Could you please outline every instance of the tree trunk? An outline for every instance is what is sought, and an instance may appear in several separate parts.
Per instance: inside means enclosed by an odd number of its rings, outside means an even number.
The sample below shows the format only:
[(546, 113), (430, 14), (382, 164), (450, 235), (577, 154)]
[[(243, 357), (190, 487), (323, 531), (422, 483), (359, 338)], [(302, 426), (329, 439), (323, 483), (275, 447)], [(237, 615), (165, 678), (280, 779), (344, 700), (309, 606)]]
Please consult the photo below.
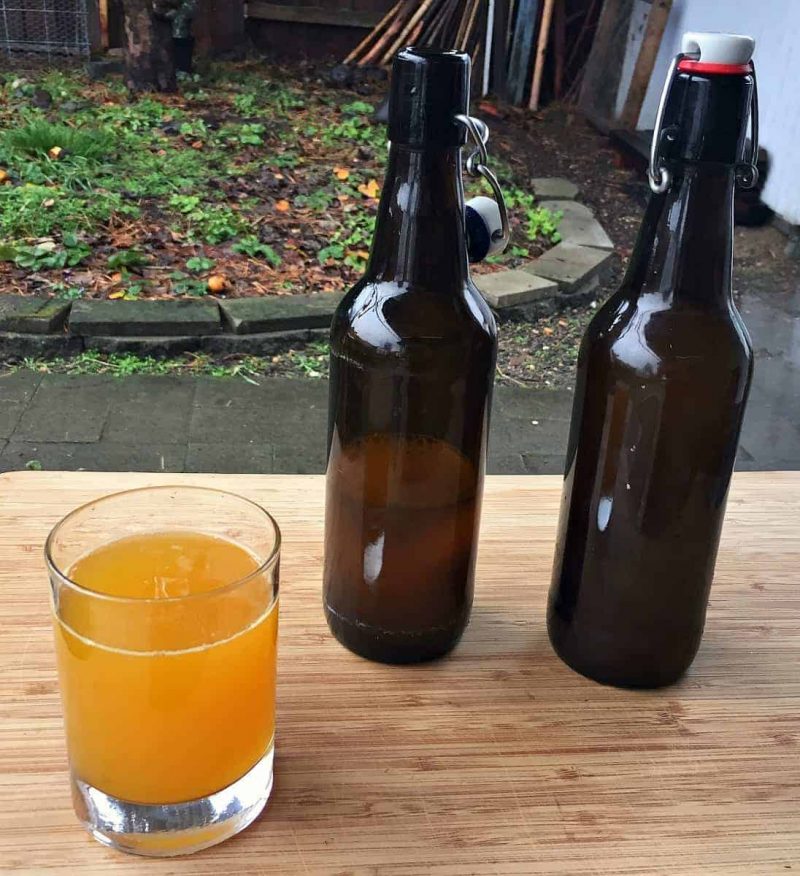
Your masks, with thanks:
[(124, 11), (126, 42), (126, 79), (128, 88), (135, 92), (148, 91), (172, 92), (176, 90), (177, 86), (172, 40), (172, 31), (170, 22), (164, 18), (153, 14), (153, 0), (124, 0)]

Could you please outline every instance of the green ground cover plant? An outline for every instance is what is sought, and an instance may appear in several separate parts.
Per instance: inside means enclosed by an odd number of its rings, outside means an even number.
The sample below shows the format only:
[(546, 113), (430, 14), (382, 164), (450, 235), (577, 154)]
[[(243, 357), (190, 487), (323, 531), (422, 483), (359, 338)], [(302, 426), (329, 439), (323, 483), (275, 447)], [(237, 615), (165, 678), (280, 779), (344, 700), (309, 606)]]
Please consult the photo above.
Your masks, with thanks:
[[(367, 262), (385, 165), (387, 144), (386, 128), (371, 119), (386, 86), (371, 83), (362, 94), (333, 89), (307, 71), (247, 62), (210, 65), (183, 80), (181, 94), (129, 97), (120, 81), (89, 82), (78, 69), (0, 75), (0, 274), (5, 290), (71, 299), (194, 296), (207, 294), (210, 272), (219, 279), (214, 288), (232, 296), (339, 290), (355, 281)], [(500, 167), (516, 231), (510, 250), (492, 262), (506, 265), (533, 256), (558, 239), (557, 218), (539, 207), (510, 168)], [(479, 183), (470, 183), (468, 192), (481, 191)]]

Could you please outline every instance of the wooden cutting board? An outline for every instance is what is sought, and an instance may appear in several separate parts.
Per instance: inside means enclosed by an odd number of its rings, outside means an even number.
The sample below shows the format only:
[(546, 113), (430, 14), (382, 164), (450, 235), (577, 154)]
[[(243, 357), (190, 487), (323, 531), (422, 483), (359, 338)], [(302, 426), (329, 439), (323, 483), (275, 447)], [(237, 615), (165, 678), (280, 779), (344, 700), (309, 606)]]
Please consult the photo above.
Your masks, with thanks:
[[(465, 639), (450, 659), (412, 669), (371, 664), (346, 652), (328, 634), (320, 606), (323, 480), (304, 476), (203, 476), (30, 472), (0, 476), (0, 869), (4, 872), (195, 874), (380, 874), (458, 876), (469, 874), (783, 874), (800, 866), (800, 473), (738, 474), (732, 491), (704, 643), (691, 671), (681, 683), (659, 692), (628, 692), (599, 686), (571, 672), (550, 652), (543, 621), (560, 489), (558, 477), (488, 478), (474, 615)], [(50, 527), (68, 510), (101, 494), (137, 486), (177, 482), (214, 485), (245, 494), (272, 510), (283, 530), (277, 773), (274, 796), (265, 814), (241, 836), (195, 856), (158, 862), (132, 858), (102, 847), (85, 835), (71, 812), (41, 546)]]

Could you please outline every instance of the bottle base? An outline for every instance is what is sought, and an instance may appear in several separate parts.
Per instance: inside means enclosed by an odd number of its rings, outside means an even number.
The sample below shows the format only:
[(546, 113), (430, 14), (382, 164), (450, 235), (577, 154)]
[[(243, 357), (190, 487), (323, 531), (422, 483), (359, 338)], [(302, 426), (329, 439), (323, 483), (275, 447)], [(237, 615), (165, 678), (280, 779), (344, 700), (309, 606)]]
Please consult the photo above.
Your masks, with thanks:
[(361, 657), (385, 664), (404, 665), (431, 661), (443, 657), (457, 645), (467, 625), (467, 619), (460, 619), (454, 623), (419, 632), (387, 630), (347, 619), (325, 603), (324, 608), (326, 620), (333, 635), (344, 647)]
[(625, 689), (655, 689), (669, 686), (679, 681), (690, 667), (693, 657), (687, 662), (680, 663), (679, 668), (661, 669), (654, 669), (638, 665), (635, 658), (620, 660), (591, 660), (567, 647), (555, 628), (553, 622), (549, 619), (548, 632), (551, 646), (556, 654), (569, 668), (588, 679), (604, 685)]
[(590, 680), (603, 685), (624, 689), (639, 690), (656, 689), (669, 686), (680, 680), (686, 672), (686, 669), (675, 675), (664, 676), (644, 674), (634, 676), (618, 673), (613, 670), (588, 665), (565, 654), (553, 645), (555, 652), (565, 665), (577, 673)]
[(73, 775), (71, 779), (75, 811), (87, 831), (100, 843), (126, 853), (151, 857), (170, 857), (190, 854), (217, 844), (247, 828), (263, 810), (272, 791), (274, 748), (272, 744), (265, 756), (243, 776), (228, 787), (205, 797), (178, 803), (164, 804), (142, 804), (119, 799), (91, 786)]

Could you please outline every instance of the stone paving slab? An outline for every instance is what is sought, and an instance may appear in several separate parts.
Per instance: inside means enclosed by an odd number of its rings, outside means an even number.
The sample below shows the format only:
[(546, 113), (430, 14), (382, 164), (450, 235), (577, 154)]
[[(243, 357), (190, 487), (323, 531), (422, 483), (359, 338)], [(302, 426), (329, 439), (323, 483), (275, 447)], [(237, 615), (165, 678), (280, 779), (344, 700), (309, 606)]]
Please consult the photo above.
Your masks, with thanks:
[(590, 283), (597, 280), (613, 258), (613, 254), (599, 249), (562, 242), (522, 269), (557, 283), (562, 294), (577, 294)]
[(531, 454), (552, 454), (555, 449), (566, 448), (569, 426), (569, 422), (565, 420), (525, 415), (506, 420), (491, 431), (489, 446), (489, 456), (504, 456), (511, 453), (527, 452)]
[(243, 471), (250, 473), (268, 474), (274, 472), (274, 449), (273, 445), (253, 442), (247, 444), (226, 442), (227, 443), (192, 443), (188, 445), (185, 462), (185, 472), (212, 472), (230, 474), (239, 473)]
[[(200, 335), (150, 337), (87, 336), (81, 339), (86, 350), (107, 354), (120, 354), (133, 353), (140, 356), (150, 356), (156, 358), (164, 358), (173, 357), (183, 353), (208, 352), (208, 338)], [(219, 336), (212, 336), (214, 340)]]
[(298, 344), (316, 340), (327, 341), (329, 337), (329, 326), (324, 328), (313, 328), (254, 333), (241, 335), (226, 333), (203, 339), (203, 350), (216, 355), (247, 354), (266, 356), (285, 351)]
[(540, 201), (539, 206), (562, 214), (558, 224), (558, 232), (561, 236), (562, 241), (573, 244), (598, 248), (611, 251), (615, 248), (610, 238), (591, 210), (583, 204), (572, 201)]
[(187, 336), (212, 335), (222, 331), (218, 304), (214, 302), (188, 301), (111, 301), (99, 300), (95, 301), (75, 301), (70, 312), (69, 327), (71, 333), (85, 337), (93, 336), (108, 337), (153, 337), (178, 335)]
[(571, 391), (563, 389), (535, 389), (514, 385), (504, 385), (496, 387), (493, 399), (492, 416), (497, 417), (504, 423), (520, 419), (536, 419), (540, 420), (551, 419), (569, 422), (572, 410), (573, 396)]
[(0, 354), (5, 359), (13, 359), (18, 360), (27, 357), (35, 357), (50, 358), (58, 356), (65, 357), (71, 356), (81, 352), (83, 348), (83, 340), (78, 337), (72, 337), (61, 332), (50, 334), (7, 332), (0, 337)]
[(123, 443), (130, 441), (132, 436), (146, 434), (152, 444), (186, 444), (196, 387), (194, 383), (178, 377), (138, 375), (118, 380), (119, 388), (112, 398), (102, 433), (102, 440)]
[(34, 395), (10, 437), (19, 442), (54, 442), (93, 443), (99, 441), (104, 427), (115, 389), (119, 392), (119, 386), (115, 387), (102, 376), (84, 375), (77, 379), (68, 375), (49, 375), (42, 377)]
[(38, 334), (46, 334), (56, 332), (62, 328), (70, 309), (70, 302), (32, 297), (23, 297), (16, 295), (0, 295), (0, 331), (7, 332)]
[(255, 386), (245, 382), (200, 377), (189, 429), (189, 441), (200, 443), (214, 443), (237, 442), (244, 436), (276, 445), (286, 445), (295, 449), (300, 458), (306, 450), (320, 446), (318, 436), (322, 436), (323, 446), (327, 432), (327, 381), (307, 381), (287, 379), (265, 379), (262, 386)]
[(26, 371), (17, 373), (0, 376), (0, 440), (5, 440), (14, 432), (27, 406), (30, 402), (42, 377)]
[[(258, 387), (236, 379), (159, 376), (137, 376), (121, 379), (106, 375), (45, 375), (24, 371), (0, 377), (0, 470), (19, 469), (35, 459), (47, 469), (324, 473), (327, 429), (327, 381), (264, 377)], [(496, 386), (489, 446), (489, 473), (562, 473), (573, 394), (565, 390), (532, 390), (515, 386)], [(779, 394), (800, 382), (800, 372), (784, 360), (782, 380), (778, 360), (770, 360), (773, 383), (754, 384), (736, 465), (741, 469), (800, 469), (800, 392), (784, 398)]]
[(522, 270), (506, 270), (493, 273), (475, 276), (474, 282), (490, 306), (497, 310), (523, 305), (555, 294), (559, 288), (555, 282)]
[(0, 471), (25, 469), (27, 464), (33, 460), (47, 470), (132, 471), (159, 472), (180, 472), (184, 470), (185, 446), (170, 444), (126, 443), (113, 442), (85, 443), (61, 442), (31, 442), (9, 441), (0, 455)]
[(273, 332), (286, 329), (307, 328), (322, 328), (330, 326), (332, 317), (343, 294), (326, 293), (314, 295), (267, 296), (269, 297), (236, 299), (220, 302), (221, 313), (227, 328), (237, 334), (251, 334)]
[(531, 181), (534, 194), (538, 200), (570, 200), (576, 198), (579, 193), (579, 187), (573, 182), (564, 178), (552, 177), (547, 178), (535, 178)]

